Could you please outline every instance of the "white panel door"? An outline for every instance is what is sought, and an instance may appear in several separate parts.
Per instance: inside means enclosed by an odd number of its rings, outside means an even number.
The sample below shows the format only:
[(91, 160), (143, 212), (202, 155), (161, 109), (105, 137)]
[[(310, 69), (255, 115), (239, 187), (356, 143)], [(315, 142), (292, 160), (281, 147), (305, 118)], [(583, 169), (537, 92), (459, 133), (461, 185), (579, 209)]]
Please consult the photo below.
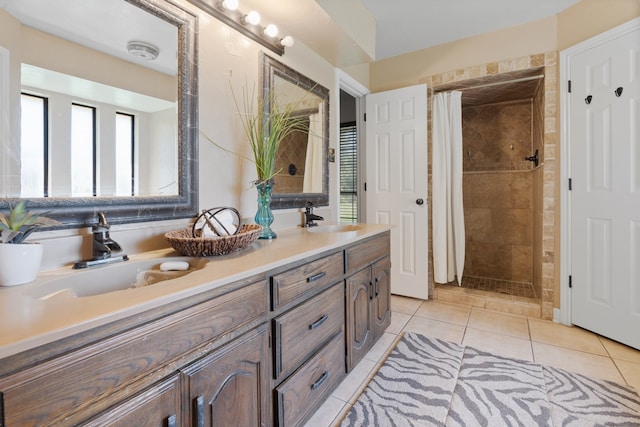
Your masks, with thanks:
[(640, 31), (634, 31), (570, 57), (571, 86), (569, 123), (572, 189), (570, 193), (571, 225), (572, 323), (640, 349)]
[(392, 224), (391, 237), (391, 293), (422, 299), (428, 299), (428, 228), (427, 187), (427, 88), (425, 84), (368, 95), (366, 101), (366, 222)]

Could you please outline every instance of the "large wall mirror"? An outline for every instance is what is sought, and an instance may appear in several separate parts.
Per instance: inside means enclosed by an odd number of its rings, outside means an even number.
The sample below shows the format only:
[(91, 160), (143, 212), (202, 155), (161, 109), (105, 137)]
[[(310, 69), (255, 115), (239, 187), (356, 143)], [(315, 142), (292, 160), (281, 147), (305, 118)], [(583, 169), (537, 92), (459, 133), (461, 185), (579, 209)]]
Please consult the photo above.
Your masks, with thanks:
[(0, 97), (9, 101), (0, 104), (0, 163), (2, 170), (0, 185), (0, 209), (21, 199), (29, 199), (29, 208), (46, 211), (66, 228), (85, 226), (95, 222), (97, 213), (104, 212), (111, 223), (148, 221), (195, 216), (197, 212), (197, 57), (196, 52), (197, 16), (167, 0), (0, 0), (0, 44)]
[(280, 144), (276, 168), (277, 172), (271, 206), (276, 209), (304, 207), (308, 201), (317, 206), (325, 206), (329, 204), (329, 180), (328, 159), (329, 137), (329, 90), (314, 81), (263, 53), (261, 57), (262, 71), (262, 96), (266, 106), (272, 100), (282, 103), (292, 103), (297, 107), (293, 112), (297, 119), (303, 119), (308, 125), (308, 132), (293, 132)]

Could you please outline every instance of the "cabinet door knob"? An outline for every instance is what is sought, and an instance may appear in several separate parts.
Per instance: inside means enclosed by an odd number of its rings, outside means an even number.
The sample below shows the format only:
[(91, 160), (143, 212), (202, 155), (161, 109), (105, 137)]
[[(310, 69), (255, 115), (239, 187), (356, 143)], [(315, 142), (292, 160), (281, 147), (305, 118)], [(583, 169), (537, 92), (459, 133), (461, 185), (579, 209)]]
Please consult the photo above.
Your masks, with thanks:
[(422, 198), (418, 198), (416, 201), (416, 204), (420, 206), (424, 204), (424, 200)]

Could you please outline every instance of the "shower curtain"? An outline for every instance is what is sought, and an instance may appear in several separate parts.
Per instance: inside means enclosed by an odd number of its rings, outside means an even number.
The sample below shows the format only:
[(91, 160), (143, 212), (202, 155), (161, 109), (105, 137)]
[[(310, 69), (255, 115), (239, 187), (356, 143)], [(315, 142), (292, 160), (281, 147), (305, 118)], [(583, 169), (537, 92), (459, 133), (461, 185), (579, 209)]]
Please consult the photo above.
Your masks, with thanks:
[(433, 102), (432, 125), (433, 140), (432, 155), (432, 231), (434, 274), (435, 283), (447, 283), (457, 279), (459, 286), (462, 282), (465, 258), (465, 239), (462, 185), (462, 129), (461, 92), (457, 91), (435, 94)]
[(308, 142), (307, 146), (303, 184), (303, 193), (321, 193), (323, 182), (323, 142), (322, 138), (323, 132), (322, 126), (323, 122), (323, 117), (322, 102), (318, 107), (318, 112), (310, 115), (309, 120)]

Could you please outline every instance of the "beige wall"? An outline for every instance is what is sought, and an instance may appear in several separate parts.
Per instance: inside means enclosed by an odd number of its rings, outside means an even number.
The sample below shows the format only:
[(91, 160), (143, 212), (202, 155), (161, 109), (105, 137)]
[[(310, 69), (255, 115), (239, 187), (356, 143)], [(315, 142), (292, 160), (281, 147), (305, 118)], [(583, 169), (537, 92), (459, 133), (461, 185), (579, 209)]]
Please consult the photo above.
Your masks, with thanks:
[(557, 45), (557, 50), (563, 50), (635, 18), (640, 16), (640, 0), (584, 0), (558, 14)]
[(421, 77), (467, 68), (481, 64), (494, 62), (509, 58), (521, 57), (555, 50), (556, 40), (556, 18), (553, 17), (531, 23), (441, 45), (372, 63), (370, 69), (370, 88), (373, 93), (377, 92), (417, 84)]
[(452, 71), (481, 64), (546, 52), (562, 50), (627, 21), (640, 16), (640, 0), (583, 0), (556, 16), (490, 33), (456, 41), (372, 63), (370, 67), (370, 90), (376, 92), (417, 84), (421, 77)]

